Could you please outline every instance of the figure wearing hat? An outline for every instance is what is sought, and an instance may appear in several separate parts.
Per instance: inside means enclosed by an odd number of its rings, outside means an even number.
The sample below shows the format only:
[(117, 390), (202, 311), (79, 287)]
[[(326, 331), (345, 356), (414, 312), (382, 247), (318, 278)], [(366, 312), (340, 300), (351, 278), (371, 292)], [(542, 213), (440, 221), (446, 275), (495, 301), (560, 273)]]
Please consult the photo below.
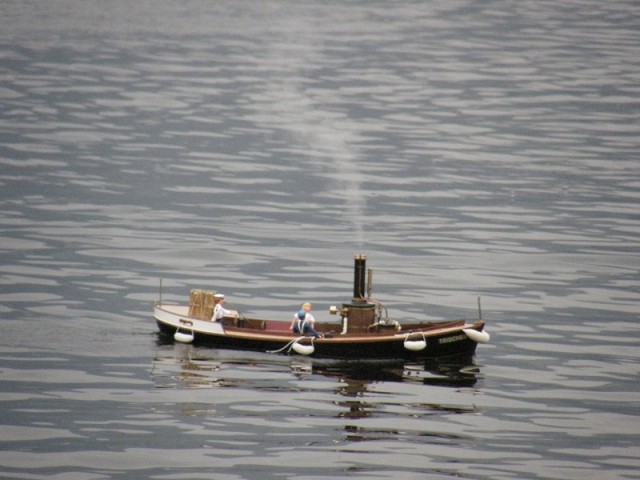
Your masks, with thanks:
[(224, 301), (224, 295), (219, 293), (214, 295), (214, 303), (215, 303), (213, 315), (211, 320), (215, 322), (216, 321), (221, 321), (225, 317), (237, 317), (238, 315), (237, 311), (228, 310), (223, 307)]
[(317, 338), (321, 336), (314, 328), (315, 319), (310, 312), (312, 307), (310, 303), (304, 303), (301, 309), (296, 313), (290, 326), (290, 330), (294, 333), (305, 335), (308, 333)]

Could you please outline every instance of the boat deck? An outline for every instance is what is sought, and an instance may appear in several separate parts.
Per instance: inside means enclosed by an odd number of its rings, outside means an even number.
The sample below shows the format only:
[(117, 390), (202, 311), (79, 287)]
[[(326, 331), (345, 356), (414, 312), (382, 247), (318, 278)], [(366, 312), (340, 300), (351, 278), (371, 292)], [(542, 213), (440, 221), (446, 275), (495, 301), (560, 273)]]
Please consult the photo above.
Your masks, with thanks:
[[(343, 333), (343, 327), (341, 322), (316, 322), (315, 328), (319, 333), (327, 336), (358, 337), (381, 337), (399, 334), (405, 334), (413, 332), (428, 332), (434, 330), (444, 330), (452, 328), (459, 328), (467, 323), (463, 320), (456, 320), (447, 322), (439, 322), (417, 323), (405, 325), (382, 325), (376, 324), (371, 326), (366, 333), (361, 331)], [(270, 334), (292, 334), (289, 328), (290, 322), (275, 320), (245, 319), (225, 319), (223, 323), (225, 330), (230, 331), (252, 331), (257, 333)]]

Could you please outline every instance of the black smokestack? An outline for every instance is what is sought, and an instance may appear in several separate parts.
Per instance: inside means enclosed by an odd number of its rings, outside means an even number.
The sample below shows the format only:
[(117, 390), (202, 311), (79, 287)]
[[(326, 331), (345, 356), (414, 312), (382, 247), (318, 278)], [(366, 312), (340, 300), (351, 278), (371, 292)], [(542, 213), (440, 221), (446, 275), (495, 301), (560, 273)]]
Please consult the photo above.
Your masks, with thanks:
[(362, 255), (355, 256), (354, 275), (354, 280), (353, 301), (366, 302), (365, 292), (366, 270), (366, 256)]

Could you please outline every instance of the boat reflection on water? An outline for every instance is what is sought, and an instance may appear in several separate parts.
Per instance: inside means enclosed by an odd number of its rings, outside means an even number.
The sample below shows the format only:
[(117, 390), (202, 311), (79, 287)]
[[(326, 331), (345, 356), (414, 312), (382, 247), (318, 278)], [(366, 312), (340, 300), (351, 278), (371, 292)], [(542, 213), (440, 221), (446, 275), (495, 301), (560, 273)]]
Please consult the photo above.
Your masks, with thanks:
[[(480, 369), (469, 356), (432, 360), (418, 363), (406, 361), (353, 361), (321, 360), (303, 357), (197, 347), (190, 344), (158, 342), (151, 374), (155, 387), (176, 390), (175, 404), (183, 416), (228, 419), (230, 428), (238, 427), (232, 416), (246, 410), (255, 412), (272, 426), (281, 422), (289, 427), (302, 422), (299, 410), (313, 404), (314, 414), (308, 418), (311, 426), (317, 427), (318, 418), (325, 418), (334, 442), (395, 441), (408, 438), (428, 438), (428, 442), (465, 442), (465, 437), (444, 427), (448, 415), (477, 414), (481, 411), (473, 400), (479, 392), (477, 384), (482, 378)], [(218, 391), (197, 395), (183, 395), (189, 389), (209, 389)]]
[[(427, 385), (457, 388), (471, 388), (481, 377), (480, 367), (475, 364), (472, 354), (440, 359), (431, 359), (418, 362), (402, 360), (338, 360), (318, 359), (296, 356), (286, 356), (252, 352), (204, 348), (200, 348), (190, 345), (164, 341), (159, 337), (152, 373), (157, 388), (205, 388), (228, 387), (241, 384), (258, 388), (283, 389), (292, 388), (289, 382), (293, 379), (304, 379), (319, 376), (337, 380), (339, 395), (356, 398), (366, 392), (368, 385), (387, 382), (409, 382)], [(285, 371), (294, 376), (284, 375)]]
[(328, 377), (336, 377), (344, 381), (359, 382), (397, 382), (408, 381), (422, 383), (426, 385), (436, 385), (452, 387), (473, 387), (480, 376), (480, 369), (474, 363), (472, 354), (440, 359), (431, 359), (419, 362), (406, 361), (402, 360), (339, 362), (330, 363), (314, 362), (313, 372)]
[[(336, 393), (345, 398), (334, 402), (342, 408), (338, 416), (345, 419), (356, 420), (370, 417), (394, 415), (413, 418), (440, 413), (473, 413), (477, 411), (474, 405), (465, 403), (461, 404), (450, 395), (434, 395), (434, 390), (429, 390), (427, 402), (420, 394), (418, 402), (407, 403), (392, 396), (388, 396), (386, 392), (394, 388), (388, 386), (380, 388), (380, 384), (403, 382), (451, 388), (457, 390), (474, 387), (480, 377), (480, 368), (474, 364), (472, 356), (461, 356), (451, 358), (427, 361), (418, 363), (405, 361), (387, 362), (338, 362), (326, 365), (314, 365), (313, 373), (331, 378), (336, 378), (339, 383)], [(344, 428), (344, 439), (353, 442), (396, 438), (400, 432), (393, 429), (376, 428), (372, 429), (359, 424), (347, 424)]]

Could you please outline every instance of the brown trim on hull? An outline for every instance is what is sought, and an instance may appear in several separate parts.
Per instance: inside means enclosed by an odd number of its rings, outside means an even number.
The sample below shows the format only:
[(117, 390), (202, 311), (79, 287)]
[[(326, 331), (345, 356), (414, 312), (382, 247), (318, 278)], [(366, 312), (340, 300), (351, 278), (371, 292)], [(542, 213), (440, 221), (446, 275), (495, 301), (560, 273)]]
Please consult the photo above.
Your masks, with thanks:
[[(407, 337), (420, 336), (423, 332), (426, 338), (432, 338), (454, 333), (467, 324), (463, 320), (449, 322), (429, 324), (414, 324), (403, 327), (401, 331), (383, 332), (378, 332), (366, 334), (359, 333), (335, 334), (330, 337), (314, 339), (315, 343), (339, 344), (344, 343), (378, 343), (404, 341)], [(296, 334), (275, 332), (271, 333), (267, 331), (241, 327), (225, 327), (225, 336), (232, 338), (241, 338), (259, 341), (278, 341), (287, 342), (301, 337)], [(471, 325), (467, 327), (477, 329), (481, 326), (484, 326), (484, 322), (477, 322)], [(302, 337), (302, 341), (310, 337)]]

